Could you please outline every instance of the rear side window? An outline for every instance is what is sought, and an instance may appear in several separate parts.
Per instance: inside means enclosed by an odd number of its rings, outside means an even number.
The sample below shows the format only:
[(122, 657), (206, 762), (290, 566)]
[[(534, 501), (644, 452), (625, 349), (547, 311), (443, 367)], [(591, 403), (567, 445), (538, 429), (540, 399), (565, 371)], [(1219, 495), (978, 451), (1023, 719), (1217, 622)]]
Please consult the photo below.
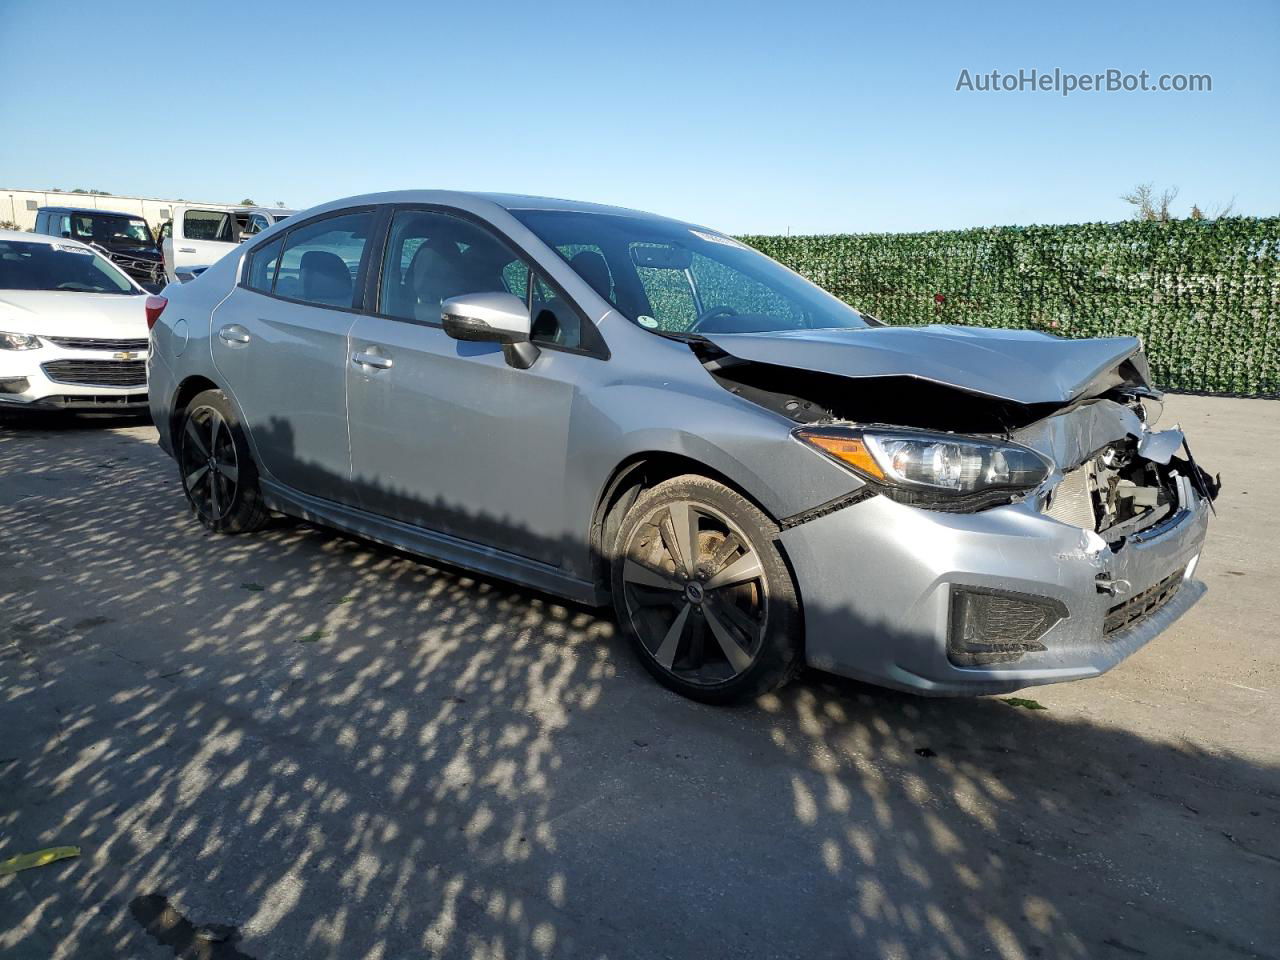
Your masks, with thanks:
[(284, 240), (282, 236), (256, 249), (252, 252), (246, 276), (245, 285), (252, 289), (271, 294), (276, 273), (276, 268)]
[(232, 242), (231, 217), (229, 213), (223, 211), (189, 210), (184, 213), (183, 220), (184, 237), (191, 240), (199, 240)]
[(356, 280), (374, 220), (371, 210), (329, 217), (299, 226), (285, 236), (274, 288), (276, 295), (326, 306), (354, 308), (357, 289)]

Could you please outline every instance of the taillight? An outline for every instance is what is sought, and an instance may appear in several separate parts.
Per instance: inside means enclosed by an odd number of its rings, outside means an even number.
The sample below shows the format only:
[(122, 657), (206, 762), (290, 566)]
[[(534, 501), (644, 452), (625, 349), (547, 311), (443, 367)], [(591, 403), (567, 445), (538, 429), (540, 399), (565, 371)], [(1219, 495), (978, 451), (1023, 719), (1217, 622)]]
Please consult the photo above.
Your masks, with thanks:
[(145, 302), (145, 312), (147, 325), (149, 330), (153, 329), (160, 316), (167, 305), (168, 301), (165, 297), (157, 295), (150, 295)]

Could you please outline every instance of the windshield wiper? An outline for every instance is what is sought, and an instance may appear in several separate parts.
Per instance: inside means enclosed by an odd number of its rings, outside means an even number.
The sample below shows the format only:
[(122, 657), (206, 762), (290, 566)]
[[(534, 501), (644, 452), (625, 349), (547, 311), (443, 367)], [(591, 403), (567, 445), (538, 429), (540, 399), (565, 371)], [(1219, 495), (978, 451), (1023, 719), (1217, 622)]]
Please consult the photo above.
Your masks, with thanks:
[(704, 335), (696, 332), (688, 331), (674, 331), (652, 330), (650, 332), (654, 333), (664, 338), (676, 340), (682, 342), (709, 342), (708, 338)]

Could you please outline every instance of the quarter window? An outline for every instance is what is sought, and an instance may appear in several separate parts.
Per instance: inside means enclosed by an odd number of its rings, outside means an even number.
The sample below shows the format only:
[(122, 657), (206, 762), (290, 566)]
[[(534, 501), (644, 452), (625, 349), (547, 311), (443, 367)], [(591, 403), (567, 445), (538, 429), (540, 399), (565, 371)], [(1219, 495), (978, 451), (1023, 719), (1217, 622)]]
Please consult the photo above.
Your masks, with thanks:
[(282, 236), (254, 250), (251, 257), (245, 283), (249, 288), (266, 293), (271, 293), (275, 277), (276, 267), (285, 237)]
[(354, 307), (357, 288), (355, 282), (373, 222), (373, 214), (370, 210), (325, 218), (299, 226), (286, 235), (274, 287), (276, 295), (323, 305), (346, 308)]

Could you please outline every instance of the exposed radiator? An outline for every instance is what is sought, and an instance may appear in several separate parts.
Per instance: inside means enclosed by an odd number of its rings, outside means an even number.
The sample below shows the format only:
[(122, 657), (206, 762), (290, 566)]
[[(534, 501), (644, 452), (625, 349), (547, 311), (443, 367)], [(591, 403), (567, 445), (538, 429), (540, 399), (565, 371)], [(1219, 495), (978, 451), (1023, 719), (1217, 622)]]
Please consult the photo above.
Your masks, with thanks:
[(1063, 479), (1053, 493), (1046, 514), (1054, 519), (1085, 529), (1093, 530), (1098, 526), (1089, 484), (1089, 472), (1086, 464), (1064, 475)]

